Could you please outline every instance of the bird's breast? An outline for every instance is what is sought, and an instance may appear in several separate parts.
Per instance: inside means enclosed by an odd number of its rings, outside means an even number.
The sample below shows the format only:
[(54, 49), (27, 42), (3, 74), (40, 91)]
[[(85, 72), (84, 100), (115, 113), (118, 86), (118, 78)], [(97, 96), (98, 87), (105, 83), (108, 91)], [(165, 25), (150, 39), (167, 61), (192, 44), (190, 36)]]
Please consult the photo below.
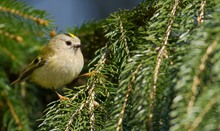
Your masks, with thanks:
[(77, 54), (64, 53), (66, 52), (62, 53), (63, 54), (60, 53), (55, 55), (49, 58), (46, 61), (44, 65), (38, 68), (33, 72), (32, 77), (33, 81), (44, 87), (49, 87), (47, 88), (55, 87), (53, 88), (61, 87), (69, 83), (78, 76), (82, 69), (84, 64), (83, 57), (81, 53), (81, 52)]

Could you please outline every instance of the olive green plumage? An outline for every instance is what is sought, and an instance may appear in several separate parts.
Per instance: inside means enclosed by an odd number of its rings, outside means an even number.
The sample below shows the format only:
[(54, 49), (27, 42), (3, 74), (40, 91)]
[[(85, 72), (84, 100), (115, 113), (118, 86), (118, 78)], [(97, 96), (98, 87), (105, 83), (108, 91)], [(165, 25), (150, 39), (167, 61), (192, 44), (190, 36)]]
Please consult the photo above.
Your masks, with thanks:
[(77, 77), (81, 71), (83, 67), (84, 62), (80, 47), (81, 47), (80, 40), (75, 36), (71, 34), (59, 34), (50, 40), (49, 44), (44, 47), (38, 57), (34, 59), (28, 67), (21, 74), (18, 79), (11, 83), (13, 84), (24, 81), (30, 77), (36, 83), (44, 87), (49, 88), (54, 88), (61, 87), (69, 83)]

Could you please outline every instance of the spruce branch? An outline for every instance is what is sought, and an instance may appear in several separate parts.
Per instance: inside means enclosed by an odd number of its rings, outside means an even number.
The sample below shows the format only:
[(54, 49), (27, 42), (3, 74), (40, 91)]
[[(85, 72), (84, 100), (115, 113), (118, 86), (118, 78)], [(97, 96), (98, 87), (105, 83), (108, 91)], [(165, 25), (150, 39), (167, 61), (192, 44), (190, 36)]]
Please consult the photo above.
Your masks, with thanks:
[[(219, 34), (219, 10), (220, 4), (216, 4), (215, 10), (211, 10), (214, 12), (207, 12), (208, 9), (210, 11), (212, 4), (210, 1), (199, 1), (200, 6), (198, 6), (199, 11), (197, 16), (200, 17), (205, 18), (209, 17), (211, 19), (203, 20), (199, 23), (198, 18), (196, 22), (198, 23), (202, 25), (189, 37), (188, 37), (191, 42), (190, 46), (187, 49), (184, 60), (182, 64), (178, 75), (179, 79), (177, 82), (175, 87), (177, 94), (174, 99), (173, 104), (173, 110), (171, 116), (173, 117), (171, 130), (192, 130), (190, 131), (199, 130), (218, 130), (219, 128), (219, 119), (215, 114), (219, 114), (219, 104), (217, 99), (219, 99), (219, 81), (218, 76), (219, 78), (219, 69), (214, 67), (219, 67), (219, 63), (217, 59), (219, 59)], [(213, 71), (214, 68), (218, 70)], [(211, 15), (205, 15), (209, 13)]]
[(206, 0), (201, 0), (201, 5), (199, 10), (200, 12), (199, 16), (197, 18), (198, 23), (201, 24), (203, 22), (205, 10)]
[(18, 44), (23, 45), (24, 45), (23, 41), (24, 41), (22, 37), (20, 35), (16, 35), (5, 31), (4, 30), (0, 30), (0, 34), (1, 34), (10, 39), (15, 40)]
[(205, 115), (207, 114), (214, 105), (219, 99), (218, 100), (218, 96), (213, 96), (206, 105), (202, 111), (198, 116), (199, 117), (196, 117), (194, 121), (189, 127), (188, 131), (196, 131), (196, 129), (203, 120)]
[(82, 89), (76, 93), (75, 94), (74, 96), (69, 99), (72, 101), (76, 100), (76, 98), (81, 94), (88, 90), (88, 88), (85, 89)]
[(126, 35), (126, 32), (125, 32), (121, 17), (120, 15), (118, 16), (119, 26), (121, 35), (121, 39), (123, 40), (122, 44), (123, 42), (124, 46), (125, 49), (124, 49), (126, 53), (128, 56), (129, 59), (130, 52), (128, 46)]
[[(86, 48), (85, 62), (92, 60), (83, 72), (89, 72), (91, 75), (86, 81), (84, 85), (67, 90), (65, 94), (71, 98), (67, 101), (58, 101), (52, 102), (46, 110), (41, 123), (39, 126), (39, 130), (108, 130), (184, 130), (219, 129), (219, 84), (220, 72), (219, 63), (220, 56), (219, 52), (220, 48), (219, 44), (219, 11), (220, 5), (218, 0), (214, 2), (204, 0), (186, 1), (173, 0), (161, 1), (149, 0), (141, 2), (138, 6), (131, 10), (121, 10), (113, 14), (108, 18), (102, 22), (93, 24), (86, 24), (79, 29), (73, 29), (74, 34), (81, 36), (82, 43), (87, 43)], [(39, 38), (29, 32), (37, 32), (37, 36), (46, 30), (47, 34), (51, 23), (42, 12), (35, 11), (25, 4), (18, 4), (12, 0), (2, 0), (0, 3), (0, 15), (4, 17), (0, 31), (1, 50), (0, 55), (8, 58), (2, 60), (0, 64), (13, 63), (13, 64), (0, 69), (5, 72), (0, 72), (0, 85), (0, 89), (7, 93), (6, 88), (1, 85), (7, 85), (8, 81), (7, 70), (12, 67), (21, 68), (14, 64), (14, 61), (24, 61), (25, 56), (20, 55), (27, 49), (32, 51), (37, 49), (34, 43), (44, 43), (38, 41)], [(21, 118), (16, 104), (10, 99), (14, 109), (24, 130), (26, 125)], [(9, 25), (14, 23), (21, 26), (22, 31), (13, 30)], [(7, 120), (15, 121), (11, 109), (8, 109), (8, 114)], [(46, 28), (44, 22), (37, 21), (37, 18), (48, 21), (48, 25)], [(15, 37), (20, 35), (22, 43), (18, 44), (19, 40)], [(14, 21), (9, 20), (7, 15), (11, 17)], [(18, 123), (13, 123), (18, 129)], [(16, 92), (10, 96), (20, 94)], [(206, 20), (209, 16), (212, 20)], [(56, 33), (52, 32), (52, 36)], [(27, 85), (33, 89), (31, 85)], [(93, 52), (98, 49), (96, 53)]]
[[(95, 90), (94, 90), (96, 86), (96, 84), (101, 83), (102, 83), (102, 79), (100, 79), (100, 75), (102, 74), (101, 72), (103, 69), (105, 65), (106, 59), (106, 53), (107, 53), (106, 51), (108, 43), (106, 43), (105, 47), (102, 49), (104, 49), (104, 53), (100, 55), (102, 56), (101, 57), (95, 66), (95, 68), (92, 72), (91, 78), (90, 76), (91, 82), (90, 79), (87, 85), (88, 93), (89, 96), (88, 97), (89, 108), (90, 116), (90, 131), (94, 131), (95, 129), (95, 116), (94, 109), (95, 111), (94, 107), (98, 105), (96, 101), (95, 100)], [(101, 77), (103, 77), (102, 75)]]
[(95, 103), (95, 90), (94, 92), (95, 85), (93, 84), (91, 88), (90, 88), (88, 93), (89, 95), (89, 105), (90, 119), (90, 131), (94, 131), (95, 129), (95, 115), (94, 111)]
[(131, 76), (131, 80), (128, 86), (126, 95), (124, 101), (123, 105), (122, 106), (121, 110), (119, 114), (119, 117), (116, 129), (116, 131), (120, 131), (124, 115), (128, 100), (129, 97), (131, 93), (132, 89), (132, 85), (133, 85), (136, 78), (136, 76), (138, 72), (142, 65), (143, 64), (139, 64), (136, 69), (132, 74)]
[[(1, 0), (0, 3), (0, 54), (1, 59), (0, 64), (1, 65), (0, 69), (0, 99), (2, 98), (5, 102), (0, 111), (0, 130), (36, 130), (36, 126), (35, 119), (39, 118), (44, 106), (45, 105), (39, 105), (40, 102), (42, 104), (40, 100), (37, 101), (36, 96), (40, 97), (41, 95), (38, 94), (40, 90), (36, 91), (36, 86), (32, 85), (27, 85), (26, 88), (20, 88), (21, 84), (15, 85), (16, 88), (9, 86), (10, 82), (15, 80), (19, 73), (24, 67), (36, 54), (39, 50), (41, 45), (47, 41), (44, 34), (49, 34), (50, 29), (53, 25), (48, 18), (49, 15), (44, 11), (37, 10), (31, 7), (24, 2), (20, 1), (8, 0)], [(29, 93), (22, 94), (24, 90)], [(7, 94), (7, 96), (2, 95), (1, 94)]]
[(174, 17), (179, 3), (179, 0), (175, 0), (175, 2), (171, 11), (171, 13), (168, 25), (166, 32), (165, 38), (164, 39), (161, 45), (161, 47), (159, 51), (157, 56), (156, 65), (154, 70), (153, 81), (153, 85), (152, 90), (150, 96), (151, 101), (150, 106), (150, 108), (151, 112), (149, 116), (150, 122), (150, 130), (153, 130), (153, 118), (154, 120), (153, 116), (154, 118), (153, 114), (154, 108), (155, 95), (157, 87), (158, 76), (160, 68), (161, 63), (163, 58), (163, 56), (166, 52), (166, 49), (165, 49), (167, 45), (169, 37), (170, 37), (171, 29), (172, 25), (174, 21)]
[(10, 51), (6, 48), (1, 46), (0, 45), (0, 50), (2, 50), (2, 53), (3, 51), (6, 56), (8, 56), (13, 62), (16, 58), (15, 55)]
[(6, 7), (0, 6), (0, 11), (7, 12), (12, 14), (19, 15), (19, 16), (24, 18), (29, 19), (38, 23), (39, 24), (46, 26), (47, 26), (49, 22), (46, 20), (32, 16), (28, 14), (23, 13), (19, 10), (17, 10), (12, 8), (8, 8)]
[(66, 126), (65, 131), (67, 131), (71, 130), (71, 126), (73, 123), (73, 121), (76, 116), (77, 114), (78, 116), (78, 114), (85, 106), (88, 102), (87, 100), (86, 102), (82, 102), (78, 109), (75, 110), (69, 120), (67, 125)]
[(207, 60), (209, 59), (209, 56), (214, 50), (217, 45), (217, 41), (215, 41), (211, 43), (207, 48), (206, 52), (204, 52), (204, 54), (201, 59), (200, 62), (199, 67), (197, 69), (195, 76), (193, 78), (193, 83), (191, 88), (192, 94), (192, 95), (188, 104), (187, 111), (188, 114), (191, 110), (192, 112), (192, 106), (193, 108), (196, 98), (196, 97), (198, 94), (198, 89), (197, 89), (201, 81), (200, 78), (199, 78), (202, 73), (205, 69), (206, 65), (205, 65)]
[(20, 120), (16, 112), (15, 111), (15, 110), (11, 102), (6, 95), (5, 93), (4, 95), (3, 95), (5, 99), (10, 111), (13, 118), (14, 118), (16, 125), (17, 123), (18, 129), (19, 130), (21, 130), (19, 131), (23, 130), (23, 128)]

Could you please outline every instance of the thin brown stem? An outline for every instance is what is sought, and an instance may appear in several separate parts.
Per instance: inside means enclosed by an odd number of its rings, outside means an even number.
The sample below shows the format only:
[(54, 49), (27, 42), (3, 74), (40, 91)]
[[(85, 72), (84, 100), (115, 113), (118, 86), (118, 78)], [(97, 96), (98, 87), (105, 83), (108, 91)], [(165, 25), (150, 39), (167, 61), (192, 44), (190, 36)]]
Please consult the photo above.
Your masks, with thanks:
[(90, 118), (90, 131), (94, 131), (95, 129), (95, 116), (94, 111), (95, 103), (94, 105), (95, 101), (95, 94), (94, 90), (95, 86), (93, 83), (93, 85), (90, 89), (88, 93), (89, 93), (89, 102), (90, 100), (89, 104)]
[(3, 6), (0, 6), (0, 11), (8, 12), (9, 13), (18, 15), (27, 19), (29, 19), (38, 23), (39, 24), (46, 26), (50, 23), (46, 20), (43, 20), (43, 19), (32, 16), (28, 14), (23, 13), (20, 11), (12, 8), (8, 8)]
[(166, 49), (165, 49), (168, 43), (168, 40), (171, 32), (171, 28), (173, 24), (174, 20), (175, 13), (177, 9), (178, 3), (179, 5), (179, 0), (175, 0), (174, 6), (173, 7), (171, 11), (171, 14), (170, 18), (166, 32), (165, 38), (164, 39), (161, 45), (161, 47), (157, 56), (156, 67), (155, 65), (153, 80), (153, 85), (152, 90), (150, 96), (151, 101), (150, 106), (150, 108), (151, 112), (149, 116), (150, 122), (150, 130), (152, 131), (153, 129), (153, 122), (154, 120), (153, 115), (154, 105), (154, 101), (156, 93), (158, 77), (160, 68), (164, 54), (166, 54)]
[(212, 107), (217, 101), (217, 99), (218, 101), (217, 96), (216, 96), (211, 99), (210, 100), (206, 105), (203, 110), (194, 121), (191, 125), (192, 126), (188, 126), (190, 127), (188, 131), (196, 131), (196, 129), (202, 121), (205, 115), (209, 112)]
[(122, 108), (119, 115), (119, 119), (117, 124), (116, 131), (120, 131), (122, 122), (123, 120), (124, 115), (126, 106), (127, 106), (128, 99), (130, 95), (132, 89), (132, 85), (133, 85), (137, 74), (142, 65), (143, 64), (139, 64), (134, 72), (133, 72), (131, 80), (128, 86), (126, 95), (124, 101), (123, 106), (122, 104)]
[(0, 34), (10, 39), (15, 40), (18, 44), (23, 45), (24, 45), (24, 41), (22, 37), (21, 36), (10, 33), (3, 30), (0, 30)]
[(65, 131), (69, 131), (73, 122), (73, 121), (76, 116), (77, 114), (78, 116), (78, 114), (85, 106), (88, 102), (88, 101), (84, 102), (83, 102), (77, 110), (74, 111), (76, 112), (74, 112), (69, 120), (69, 121), (66, 127)]
[(193, 83), (191, 88), (192, 90), (192, 95), (188, 104), (187, 112), (189, 113), (194, 105), (196, 98), (196, 96), (198, 91), (197, 87), (198, 89), (198, 86), (200, 83), (201, 82), (199, 76), (200, 78), (201, 73), (204, 71), (206, 66), (205, 65), (206, 61), (208, 60), (209, 56), (213, 51), (216, 46), (217, 46), (217, 42), (215, 40), (213, 43), (209, 45), (205, 53), (202, 58), (201, 58), (199, 67), (197, 71), (196, 72), (195, 76), (193, 78)]
[(203, 23), (204, 15), (205, 10), (206, 0), (202, 0), (201, 3), (200, 9), (200, 13), (198, 17), (197, 16), (197, 20), (199, 24)]
[(22, 130), (22, 125), (19, 118), (18, 119), (18, 115), (17, 115), (13, 106), (11, 102), (7, 97), (5, 94), (5, 99), (11, 113), (13, 118), (14, 118), (15, 122), (17, 125), (19, 130)]
[(128, 55), (129, 57), (130, 53), (128, 46), (128, 43), (126, 37), (125, 31), (123, 25), (122, 20), (120, 20), (121, 19), (119, 15), (119, 23), (119, 24), (122, 40), (123, 38), (124, 48), (125, 50), (127, 55)]

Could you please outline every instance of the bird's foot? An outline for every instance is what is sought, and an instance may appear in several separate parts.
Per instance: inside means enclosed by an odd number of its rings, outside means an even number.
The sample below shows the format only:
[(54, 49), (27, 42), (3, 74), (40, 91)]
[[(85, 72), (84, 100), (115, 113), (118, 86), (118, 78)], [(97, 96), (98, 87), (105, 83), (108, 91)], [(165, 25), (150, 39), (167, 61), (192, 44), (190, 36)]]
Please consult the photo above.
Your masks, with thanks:
[(96, 74), (96, 71), (92, 71), (87, 73), (86, 73), (79, 76), (79, 77), (90, 76), (92, 76), (95, 72)]
[(65, 101), (65, 100), (69, 100), (69, 98), (61, 95), (56, 91), (54, 87), (52, 87), (53, 91), (56, 93), (60, 100)]
[(57, 94), (60, 100), (64, 101), (69, 100), (69, 98), (61, 95), (58, 93)]

